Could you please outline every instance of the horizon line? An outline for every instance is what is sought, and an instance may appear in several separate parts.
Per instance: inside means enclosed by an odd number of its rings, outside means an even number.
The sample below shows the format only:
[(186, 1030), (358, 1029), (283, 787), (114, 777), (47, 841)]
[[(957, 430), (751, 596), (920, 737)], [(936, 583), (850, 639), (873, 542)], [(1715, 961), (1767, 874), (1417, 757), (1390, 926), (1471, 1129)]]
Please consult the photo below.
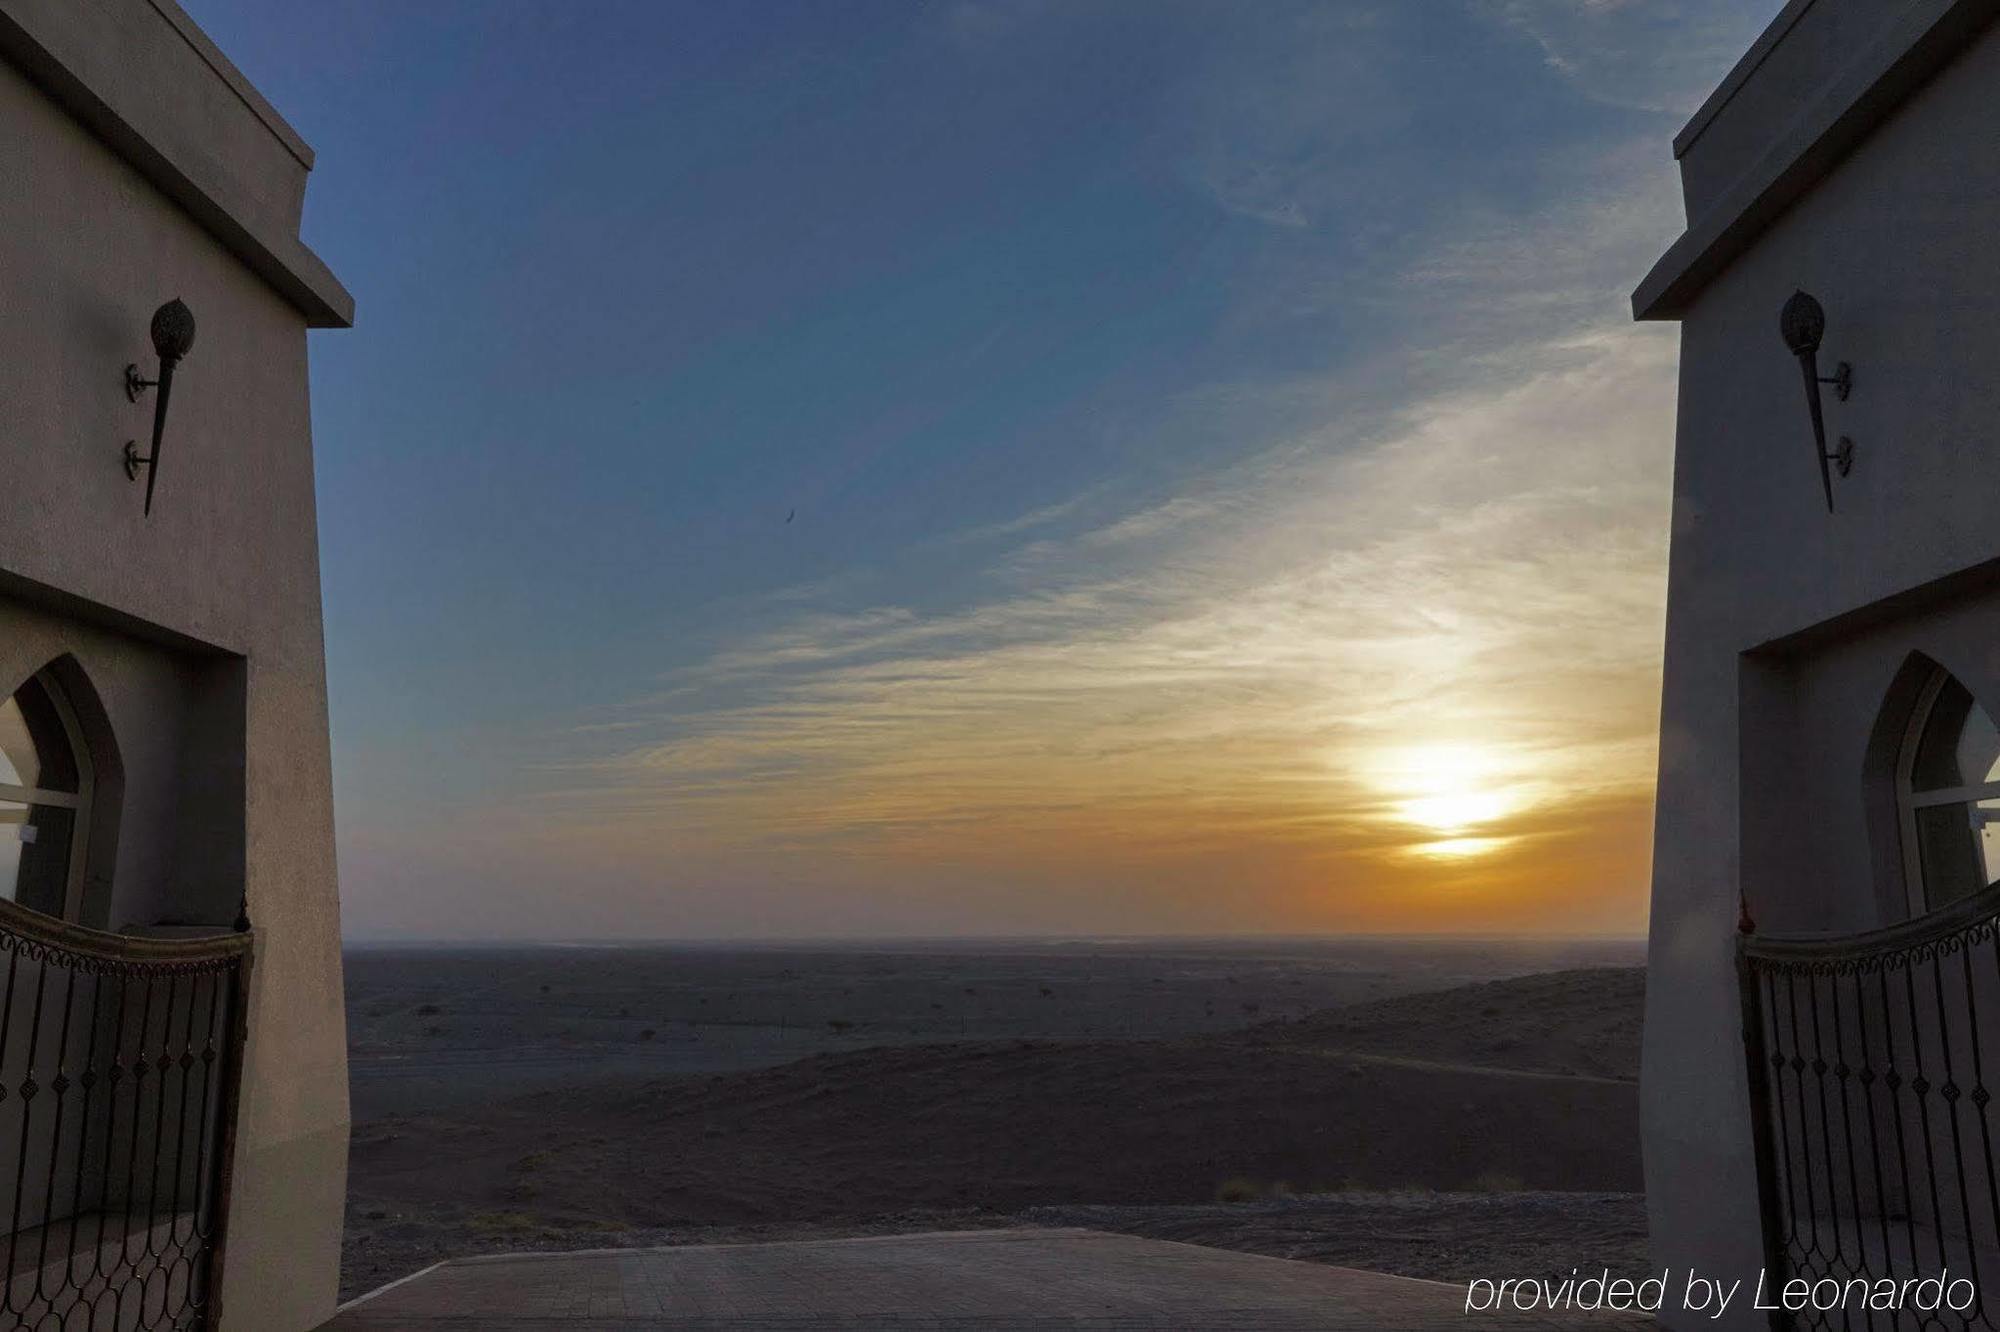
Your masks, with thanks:
[(1349, 932), (1091, 934), (1071, 932), (1026, 934), (731, 935), (710, 935), (623, 937), (465, 936), (343, 936), (342, 949), (448, 947), (473, 948), (537, 947), (610, 948), (757, 946), (772, 947), (944, 944), (1047, 945), (1129, 945), (1133, 944), (1406, 942), (1421, 943), (1647, 943), (1647, 933), (1451, 932)]

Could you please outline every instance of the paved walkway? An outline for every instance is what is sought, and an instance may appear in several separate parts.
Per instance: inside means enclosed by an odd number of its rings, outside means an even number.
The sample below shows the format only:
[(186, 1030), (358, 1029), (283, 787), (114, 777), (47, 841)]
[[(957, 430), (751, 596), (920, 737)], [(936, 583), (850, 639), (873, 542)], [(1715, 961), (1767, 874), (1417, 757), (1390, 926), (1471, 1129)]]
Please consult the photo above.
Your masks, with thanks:
[(639, 1329), (787, 1330), (822, 1329), (981, 1332), (1039, 1328), (1123, 1332), (1129, 1329), (1228, 1329), (1505, 1332), (1646, 1326), (1629, 1315), (1465, 1314), (1463, 1288), (1361, 1271), (1079, 1229), (1011, 1229), (800, 1242), (480, 1257), (448, 1262), (347, 1305), (321, 1332), (436, 1332), (475, 1328), (485, 1332), (635, 1332)]

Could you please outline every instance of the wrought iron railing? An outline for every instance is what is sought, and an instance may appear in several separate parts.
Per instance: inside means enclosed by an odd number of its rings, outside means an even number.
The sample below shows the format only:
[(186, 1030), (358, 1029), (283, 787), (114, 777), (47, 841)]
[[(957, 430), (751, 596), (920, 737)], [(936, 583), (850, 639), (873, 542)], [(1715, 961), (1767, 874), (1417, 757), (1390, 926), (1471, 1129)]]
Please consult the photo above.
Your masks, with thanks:
[(2000, 1329), (2000, 1270), (2000, 1186), (1996, 1186), (1994, 1096), (2000, 1089), (2000, 886), (1934, 914), (1891, 928), (1837, 938), (1742, 937), (1739, 953), (1748, 1070), (1770, 1293), (1794, 1278), (1842, 1283), (1935, 1278), (1943, 1271), (1973, 1283), (1968, 1307), (1876, 1312), (1850, 1299), (1832, 1310), (1772, 1314), (1774, 1327)]
[(248, 932), (187, 940), (127, 937), (67, 925), (0, 899), (0, 1217), (4, 1286), (0, 1291), (0, 1329), (86, 1329), (93, 1332), (214, 1327), (229, 1187), (251, 942)]

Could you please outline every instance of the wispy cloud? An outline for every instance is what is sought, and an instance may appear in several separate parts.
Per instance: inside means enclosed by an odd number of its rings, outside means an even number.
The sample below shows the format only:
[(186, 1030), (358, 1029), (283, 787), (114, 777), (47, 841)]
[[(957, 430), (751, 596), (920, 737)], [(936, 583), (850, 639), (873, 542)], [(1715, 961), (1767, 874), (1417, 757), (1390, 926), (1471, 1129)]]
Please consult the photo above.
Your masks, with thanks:
[(1151, 508), (1131, 514), (1105, 526), (1086, 533), (1080, 540), (1089, 546), (1111, 546), (1152, 539), (1215, 517), (1222, 506), (1218, 500), (1177, 496)]
[[(1542, 922), (1560, 894), (1593, 893), (1590, 921), (1631, 924), (1639, 912), (1653, 766), (1675, 363), (1672, 337), (1623, 321), (1623, 283), (1671, 227), (1671, 180), (1628, 142), (1571, 171), (1577, 184), (1527, 217), (1469, 210), (1399, 271), (1325, 296), (1387, 302), (1421, 395), (1369, 412), (1366, 359), (1288, 383), (1194, 385), (1185, 407), (1257, 428), (1259, 399), (1277, 394), (1307, 425), (1245, 442), (1233, 460), (1123, 509), (1104, 487), (966, 533), (994, 546), (987, 594), (941, 610), (902, 604), (797, 615), (675, 674), (671, 691), (622, 708), (615, 731), (572, 736), (571, 759), (552, 783), (550, 835), (638, 865), (668, 849), (676, 864), (811, 864), (823, 882), (849, 874), (931, 882), (952, 865), (985, 881), (1058, 876), (1213, 885), (1218, 864), (1248, 865), (1302, 917), (1340, 926), (1394, 919), (1414, 901), (1480, 884), (1457, 924)], [(1452, 792), (1435, 792), (1437, 766), (1471, 765), (1468, 828), (1450, 828)], [(1294, 104), (1252, 116), (1275, 152)], [(1304, 262), (1280, 282), (1310, 306), (1315, 276)]]
[[(1191, 76), (1161, 113), (1159, 172), (1181, 205), (1213, 206), (1228, 300), (1215, 336), (1255, 348), (1238, 373), (1147, 385), (1153, 417), (1126, 422), (1145, 461), (1079, 478), (1074, 492), (912, 544), (909, 563), (952, 565), (950, 577), (882, 582), (842, 568), (752, 605), (717, 643), (625, 698), (536, 741), (506, 805), (465, 815), (496, 886), (534, 875), (588, 878), (595, 910), (672, 931), (749, 928), (782, 913), (772, 932), (869, 929), (1634, 928), (1644, 915), (1676, 368), (1672, 333), (1627, 322), (1626, 286), (1672, 234), (1676, 212), (1666, 125), (1741, 44), (1746, 21), (1723, 0), (1491, 0), (1474, 8), (1516, 63), (1608, 106), (1606, 132), (1551, 148), (1512, 142), (1508, 181), (1442, 185), (1392, 152), (1419, 96), (1382, 55), (1400, 9), (1389, 5), (1283, 7), (1246, 48)], [(953, 41), (989, 57), (1073, 10), (964, 4), (948, 10)], [(1202, 277), (1206, 254), (1189, 256), (1173, 280)]]
[(1746, 20), (1774, 18), (1783, 0), (1644, 0), (1484, 0), (1485, 11), (1538, 46), (1548, 67), (1566, 77), (1583, 95), (1608, 106), (1678, 115), (1691, 114), (1745, 42)]
[[(1182, 527), (1176, 549), (1144, 576), (1101, 582), (1082, 553), (1043, 592), (932, 616), (897, 608), (809, 618), (698, 667), (698, 688), (748, 692), (748, 701), (704, 711), (662, 710), (646, 743), (622, 745), (583, 764), (563, 793), (564, 821), (606, 839), (937, 866), (973, 856), (1006, 865), (1057, 855), (1136, 864), (1255, 844), (1290, 847), (1303, 862), (1397, 877), (1399, 854), (1439, 841), (1437, 830), (1398, 821), (1404, 755), (1444, 745), (1477, 750), (1509, 811), (1486, 831), (1530, 846), (1567, 833), (1605, 802), (1642, 800), (1651, 782), (1672, 366), (1672, 343), (1649, 332), (1601, 328), (1531, 352), (1545, 367), (1518, 382), (1444, 396), (1409, 409), (1396, 433), (1354, 449), (1330, 438), (1276, 451), (1213, 482), (1232, 499)], [(1083, 534), (1080, 553), (1136, 521), (1146, 513)]]
[(963, 529), (950, 537), (953, 544), (975, 544), (1000, 540), (1052, 525), (1077, 512), (1088, 502), (1090, 496), (1086, 493), (1036, 508), (1012, 518)]
[(1304, 228), (1310, 224), (1304, 205), (1291, 194), (1285, 175), (1267, 162), (1247, 166), (1232, 174), (1206, 173), (1201, 182), (1224, 211), (1275, 226), (1289, 228)]

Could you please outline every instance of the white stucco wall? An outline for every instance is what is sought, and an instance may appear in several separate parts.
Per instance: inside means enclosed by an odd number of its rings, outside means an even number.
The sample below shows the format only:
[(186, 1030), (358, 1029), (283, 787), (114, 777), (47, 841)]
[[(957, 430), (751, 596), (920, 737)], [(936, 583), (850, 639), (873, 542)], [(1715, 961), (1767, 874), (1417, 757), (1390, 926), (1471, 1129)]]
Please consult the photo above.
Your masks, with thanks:
[[(1885, 923), (1902, 885), (1887, 881), (1879, 828), (1866, 805), (1866, 745), (1884, 696), (1911, 650), (1932, 654), (1992, 705), (2000, 700), (2000, 575), (1986, 566), (2000, 557), (2000, 356), (1994, 312), (2000, 308), (2000, 127), (1991, 102), (2000, 81), (2000, 37), (1987, 29), (1810, 188), (1685, 308), (1643, 1081), (1647, 1185), (1656, 1264), (1753, 1278), (1761, 1258), (1734, 952), (1739, 889), (1764, 930), (1842, 932)], [(1835, 480), (1836, 513), (1824, 510), (1799, 371), (1778, 337), (1778, 310), (1797, 287), (1815, 293), (1828, 312), (1823, 371), (1846, 359), (1856, 370), (1852, 400), (1826, 398), (1829, 436), (1852, 435), (1860, 451), (1853, 476)], [(1761, 1316), (1741, 1308), (1731, 1326), (1761, 1326)], [(1700, 1316), (1681, 1315), (1669, 1326), (1717, 1326)]]
[[(131, 789), (113, 877), (113, 926), (176, 916), (227, 924), (220, 904), (242, 886), (258, 934), (223, 1301), (228, 1329), (279, 1332), (314, 1327), (334, 1308), (344, 1187), (348, 1105), (307, 372), (307, 321), (331, 322), (328, 305), (280, 288), (244, 258), (255, 249), (264, 268), (292, 253), (306, 161), (189, 35), (172, 4), (119, 0), (61, 7), (0, 0), (0, 306), (0, 693), (63, 652), (87, 672), (117, 730)], [(199, 335), (176, 380), (153, 516), (119, 465), (124, 440), (148, 444), (154, 398), (128, 403), (120, 381), (127, 362), (156, 367), (146, 328), (154, 308), (177, 295), (195, 311)], [(121, 150), (56, 99), (41, 70), (20, 66), (21, 24), (34, 22), (52, 42), (84, 42), (96, 77), (124, 89)], [(173, 157), (140, 170), (126, 149), (148, 124)], [(237, 233), (196, 214), (230, 208), (243, 208)], [(300, 283), (345, 296), (302, 259)], [(171, 176), (207, 202), (171, 196), (158, 182)], [(240, 772), (232, 771), (229, 732), (240, 725)]]

